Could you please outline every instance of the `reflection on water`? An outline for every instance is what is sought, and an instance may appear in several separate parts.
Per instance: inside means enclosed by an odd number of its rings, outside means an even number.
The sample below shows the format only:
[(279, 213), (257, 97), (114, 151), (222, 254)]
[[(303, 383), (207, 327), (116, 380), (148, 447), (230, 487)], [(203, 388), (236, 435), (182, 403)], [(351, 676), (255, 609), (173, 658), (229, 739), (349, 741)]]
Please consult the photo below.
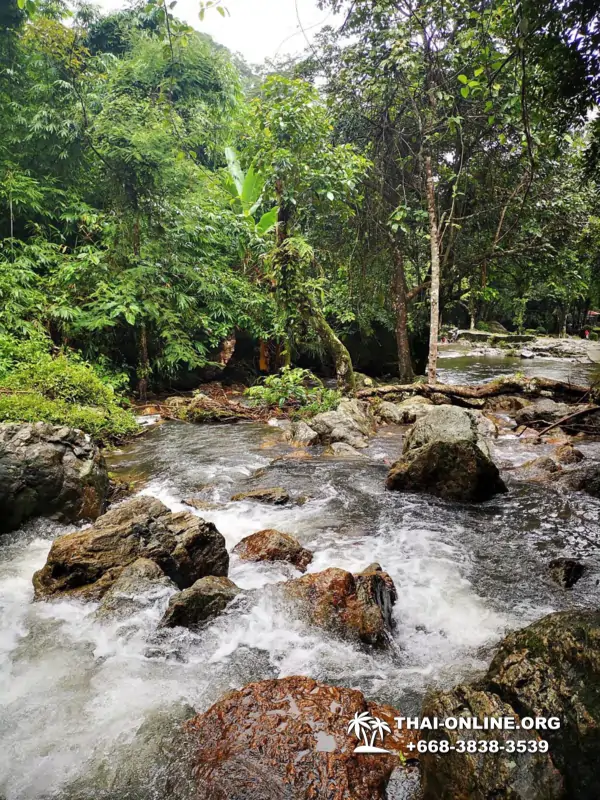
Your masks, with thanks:
[(568, 360), (537, 357), (533, 359), (524, 359), (512, 357), (484, 356), (466, 356), (464, 347), (440, 346), (440, 357), (438, 361), (438, 379), (440, 383), (459, 384), (486, 382), (500, 376), (521, 373), (527, 377), (545, 377), (557, 380), (563, 380), (576, 384), (587, 385), (592, 381), (600, 378), (600, 365), (591, 362), (575, 363)]
[[(269, 585), (297, 574), (291, 567), (231, 560), (230, 577), (248, 592), (222, 616), (200, 631), (155, 631), (168, 598), (160, 598), (127, 621), (100, 625), (93, 616), (94, 606), (68, 601), (32, 604), (31, 573), (43, 564), (52, 538), (65, 530), (42, 520), (6, 540), (0, 554), (0, 792), (9, 800), (164, 800), (172, 796), (173, 758), (169, 748), (170, 732), (194, 709), (202, 711), (231, 688), (264, 678), (300, 674), (360, 689), (369, 696), (415, 714), (428, 686), (449, 686), (477, 675), (489, 660), (491, 650), (507, 629), (518, 627), (556, 609), (598, 605), (597, 575), (600, 502), (579, 497), (576, 501), (541, 487), (510, 483), (510, 492), (481, 506), (465, 507), (418, 495), (385, 492), (386, 465), (401, 449), (401, 430), (384, 427), (367, 452), (372, 458), (359, 461), (334, 460), (315, 450), (302, 459), (268, 426), (245, 424), (234, 426), (191, 426), (168, 422), (111, 457), (111, 469), (150, 478), (144, 489), (178, 511), (192, 493), (218, 506), (199, 514), (213, 521), (226, 538), (229, 551), (245, 535), (270, 526), (291, 533), (316, 554), (310, 572), (334, 566), (356, 571), (377, 560), (390, 572), (398, 589), (394, 647), (388, 652), (374, 652), (336, 639), (287, 614)], [(572, 592), (564, 592), (549, 580), (546, 563), (558, 555), (583, 556), (592, 567)], [(282, 486), (304, 503), (280, 507), (230, 501), (231, 494), (260, 486)], [(519, 461), (522, 446), (512, 437), (497, 442), (498, 458)]]

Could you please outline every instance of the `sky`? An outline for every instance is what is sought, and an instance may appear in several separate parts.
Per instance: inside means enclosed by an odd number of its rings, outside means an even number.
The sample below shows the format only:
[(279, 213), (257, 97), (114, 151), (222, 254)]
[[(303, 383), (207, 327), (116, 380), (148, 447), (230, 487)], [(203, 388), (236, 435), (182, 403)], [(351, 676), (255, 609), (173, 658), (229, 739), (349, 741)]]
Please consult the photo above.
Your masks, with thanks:
[[(336, 20), (331, 12), (318, 10), (317, 0), (224, 0), (230, 16), (223, 19), (215, 10), (207, 12), (203, 23), (198, 19), (198, 0), (178, 0), (173, 13), (195, 28), (211, 35), (214, 39), (234, 52), (240, 52), (250, 64), (262, 63), (266, 58), (301, 53), (307, 45), (306, 37), (310, 39), (325, 24), (334, 24)], [(125, 8), (128, 4), (126, 0), (95, 0), (95, 4), (107, 11)]]

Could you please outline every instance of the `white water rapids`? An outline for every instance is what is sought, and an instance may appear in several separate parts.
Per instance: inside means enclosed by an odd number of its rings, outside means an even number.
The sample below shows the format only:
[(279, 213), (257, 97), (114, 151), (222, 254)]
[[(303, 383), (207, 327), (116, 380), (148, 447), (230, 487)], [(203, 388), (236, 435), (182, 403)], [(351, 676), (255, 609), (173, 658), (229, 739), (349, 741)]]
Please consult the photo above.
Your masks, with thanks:
[[(243, 589), (259, 589), (198, 633), (178, 629), (157, 634), (156, 625), (168, 601), (168, 591), (150, 598), (144, 610), (125, 622), (102, 624), (94, 619), (95, 606), (69, 601), (32, 603), (31, 574), (44, 563), (52, 538), (69, 530), (41, 519), (3, 540), (0, 551), (0, 798), (11, 800), (167, 800), (169, 772), (173, 766), (166, 735), (194, 710), (204, 711), (225, 692), (254, 680), (299, 674), (362, 690), (366, 695), (415, 714), (428, 687), (447, 687), (481, 673), (503, 633), (559, 608), (598, 604), (595, 568), (568, 594), (549, 581), (546, 563), (558, 555), (579, 555), (596, 564), (600, 502), (562, 496), (544, 488), (512, 483), (510, 494), (470, 509), (422, 496), (385, 492), (386, 463), (400, 451), (400, 431), (384, 427), (363, 459), (343, 461), (317, 455), (299, 459), (272, 428), (260, 425), (194, 426), (172, 423), (154, 429), (112, 459), (114, 469), (148, 476), (143, 492), (157, 497), (174, 510), (183, 510), (182, 499), (202, 490), (202, 499), (220, 504), (218, 509), (196, 513), (214, 522), (232, 548), (244, 535), (269, 527), (291, 533), (316, 554), (310, 572), (336, 566), (356, 572), (376, 560), (392, 575), (398, 590), (394, 647), (387, 652), (365, 650), (311, 628), (276, 605), (266, 585), (300, 574), (291, 568), (231, 560), (230, 577)], [(228, 501), (232, 493), (259, 486), (282, 486), (306, 502), (282, 507)], [(497, 453), (500, 460), (522, 461), (532, 456), (514, 437), (498, 442)]]

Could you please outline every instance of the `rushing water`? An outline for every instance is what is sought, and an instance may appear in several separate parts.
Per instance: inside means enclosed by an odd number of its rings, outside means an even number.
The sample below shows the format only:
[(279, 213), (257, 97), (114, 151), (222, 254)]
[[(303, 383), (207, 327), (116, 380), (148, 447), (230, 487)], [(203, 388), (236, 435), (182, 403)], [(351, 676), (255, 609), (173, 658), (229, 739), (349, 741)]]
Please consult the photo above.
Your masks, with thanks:
[[(0, 795), (7, 800), (160, 800), (176, 796), (168, 788), (169, 732), (194, 710), (203, 711), (227, 690), (258, 679), (300, 674), (362, 690), (365, 694), (414, 714), (427, 687), (447, 686), (478, 675), (489, 660), (491, 650), (506, 630), (528, 623), (553, 610), (598, 604), (597, 571), (599, 502), (561, 495), (540, 486), (511, 483), (509, 494), (477, 507), (465, 507), (418, 495), (385, 492), (386, 466), (400, 451), (402, 430), (383, 427), (362, 460), (338, 460), (288, 447), (276, 429), (264, 425), (200, 426), (166, 423), (111, 457), (111, 468), (147, 481), (141, 491), (159, 498), (173, 510), (183, 510), (182, 500), (194, 493), (218, 507), (198, 513), (217, 524), (231, 550), (242, 537), (268, 526), (292, 533), (316, 554), (309, 572), (335, 566), (355, 571), (376, 560), (392, 575), (398, 589), (394, 647), (388, 652), (374, 652), (333, 638), (288, 615), (269, 590), (269, 585), (298, 574), (292, 567), (242, 562), (232, 555), (230, 576), (241, 588), (256, 590), (199, 633), (177, 629), (157, 635), (155, 627), (168, 601), (168, 591), (153, 600), (131, 620), (100, 624), (94, 617), (95, 606), (69, 601), (32, 604), (31, 575), (44, 563), (52, 538), (68, 530), (41, 519), (2, 541), (0, 559)], [(592, 567), (571, 592), (564, 592), (548, 579), (547, 562), (558, 554), (582, 556)], [(281, 508), (230, 500), (231, 494), (260, 486), (284, 486), (298, 502)], [(519, 463), (545, 451), (507, 436), (496, 442), (498, 460)], [(598, 446), (591, 444), (587, 456), (597, 458)]]

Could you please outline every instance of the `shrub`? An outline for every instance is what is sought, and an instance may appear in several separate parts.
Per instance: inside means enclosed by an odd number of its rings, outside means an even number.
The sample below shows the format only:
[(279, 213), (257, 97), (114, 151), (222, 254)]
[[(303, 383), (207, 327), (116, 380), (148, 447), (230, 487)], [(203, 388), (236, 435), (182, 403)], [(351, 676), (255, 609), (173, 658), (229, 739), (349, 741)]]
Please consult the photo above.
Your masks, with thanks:
[(246, 392), (252, 405), (257, 406), (285, 408), (293, 414), (301, 416), (308, 416), (325, 411), (335, 409), (340, 401), (341, 396), (338, 391), (326, 388), (321, 381), (308, 370), (296, 368), (285, 367), (277, 374), (261, 379), (261, 383), (249, 388)]
[(138, 430), (138, 426), (132, 414), (120, 407), (123, 400), (116, 391), (124, 385), (125, 376), (112, 373), (103, 365), (97, 368), (86, 362), (76, 353), (62, 352), (55, 357), (51, 354), (52, 342), (42, 335), (20, 340), (5, 334), (0, 336), (0, 421), (47, 422), (79, 428), (101, 442), (119, 439)]
[(45, 422), (77, 428), (89, 434), (97, 441), (104, 444), (135, 433), (140, 428), (131, 413), (115, 405), (104, 408), (72, 404), (63, 400), (50, 400), (37, 392), (18, 394), (8, 394), (0, 393), (0, 422)]

